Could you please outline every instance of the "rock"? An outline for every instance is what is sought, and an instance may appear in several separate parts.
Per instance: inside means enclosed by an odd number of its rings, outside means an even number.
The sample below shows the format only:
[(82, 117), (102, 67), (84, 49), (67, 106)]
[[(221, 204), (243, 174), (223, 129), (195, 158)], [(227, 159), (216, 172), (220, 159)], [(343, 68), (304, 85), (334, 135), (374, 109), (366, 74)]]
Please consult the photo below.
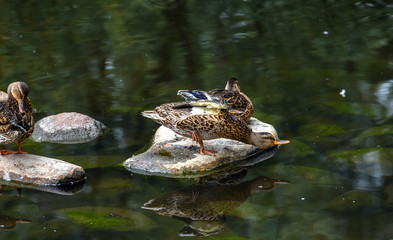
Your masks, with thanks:
[[(122, 164), (127, 170), (138, 173), (171, 177), (199, 177), (211, 174), (213, 169), (232, 163), (243, 163), (252, 157), (251, 162), (254, 164), (272, 157), (275, 153), (276, 147), (263, 150), (259, 149), (252, 145), (233, 140), (221, 138), (217, 139), (204, 141), (205, 148), (219, 151), (213, 156), (199, 154), (199, 145), (193, 143), (192, 139), (178, 135), (168, 128), (161, 126), (156, 132), (153, 141), (152, 146), (145, 152), (128, 159)], [(277, 133), (272, 125), (262, 122), (252, 117), (248, 123), (254, 132), (269, 132), (277, 137)], [(244, 165), (250, 165), (251, 163), (249, 162)]]
[(113, 231), (148, 231), (156, 227), (155, 223), (148, 217), (142, 213), (138, 211), (133, 211), (128, 209), (116, 208), (112, 207), (90, 206), (80, 207), (60, 209), (55, 212), (61, 215), (60, 219), (67, 218), (74, 223), (90, 229), (95, 229)]
[(63, 113), (46, 117), (38, 121), (35, 125), (34, 131), (32, 135), (32, 139), (37, 142), (46, 142), (66, 144), (70, 144), (83, 143), (91, 141), (99, 137), (103, 132), (106, 127), (100, 122), (88, 116), (79, 113), (71, 112)]
[(355, 172), (369, 175), (378, 178), (384, 177), (388, 177), (393, 175), (393, 163), (391, 160), (393, 157), (393, 149), (386, 147), (387, 148), (382, 147), (380, 148), (370, 148), (355, 150), (347, 150), (333, 153), (329, 154), (330, 161), (338, 164), (337, 169), (348, 171), (348, 169)]
[(0, 178), (1, 178), (7, 181), (15, 181), (21, 183), (28, 183), (38, 185), (52, 185), (69, 184), (75, 182), (81, 181), (85, 179), (85, 173), (82, 167), (56, 159), (30, 154), (11, 154), (7, 155), (0, 155)]
[(326, 204), (326, 208), (330, 210), (341, 211), (353, 211), (358, 210), (364, 208), (371, 208), (374, 206), (379, 205), (379, 200), (372, 194), (368, 192), (357, 190), (354, 190), (347, 192), (337, 196), (331, 200)]

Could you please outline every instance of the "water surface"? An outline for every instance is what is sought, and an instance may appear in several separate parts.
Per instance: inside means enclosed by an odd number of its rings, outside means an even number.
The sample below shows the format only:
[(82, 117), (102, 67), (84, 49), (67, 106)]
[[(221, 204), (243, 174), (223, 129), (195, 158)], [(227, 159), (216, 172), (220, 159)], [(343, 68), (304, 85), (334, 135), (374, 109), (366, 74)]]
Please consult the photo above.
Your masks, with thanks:
[[(75, 111), (86, 114), (104, 123), (111, 131), (100, 139), (86, 144), (68, 145), (36, 143), (28, 139), (23, 143), (23, 150), (35, 154), (59, 158), (84, 167), (88, 178), (82, 189), (73, 195), (62, 195), (22, 187), (21, 198), (15, 188), (4, 188), (0, 196), (0, 218), (10, 228), (0, 234), (0, 239), (178, 239), (182, 236), (199, 235), (214, 239), (393, 239), (393, 120), (393, 6), (384, 1), (359, 2), (319, 1), (193, 1), (136, 1), (1, 1), (0, 7), (0, 89), (5, 90), (11, 81), (26, 81), (30, 87), (30, 97), (37, 111), (36, 120), (55, 113)], [(175, 179), (135, 174), (123, 168), (121, 163), (147, 145), (158, 127), (153, 121), (141, 117), (140, 112), (166, 102), (180, 100), (175, 91), (181, 89), (202, 89), (223, 88), (228, 77), (238, 77), (242, 89), (254, 103), (256, 117), (275, 126), (281, 138), (291, 140), (291, 144), (281, 147), (273, 157), (246, 169), (233, 169), (236, 177), (228, 186), (217, 185), (216, 179)], [(183, 205), (209, 215), (209, 220), (191, 221), (185, 217), (169, 217), (141, 207), (152, 199), (165, 199), (170, 195), (186, 201)], [(287, 180), (290, 184), (280, 184), (263, 192), (258, 186), (269, 185), (267, 179)], [(13, 225), (12, 219), (28, 219), (30, 223)], [(219, 218), (215, 212), (219, 207), (225, 207)], [(227, 192), (219, 197), (212, 193)]]

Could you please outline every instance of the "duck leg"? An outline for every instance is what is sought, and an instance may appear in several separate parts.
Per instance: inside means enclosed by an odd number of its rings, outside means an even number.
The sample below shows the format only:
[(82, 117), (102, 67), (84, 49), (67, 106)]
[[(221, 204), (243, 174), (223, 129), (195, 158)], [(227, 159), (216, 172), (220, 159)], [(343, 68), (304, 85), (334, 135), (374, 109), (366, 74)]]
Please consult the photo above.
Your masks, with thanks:
[(214, 153), (218, 153), (217, 152), (216, 150), (210, 150), (204, 149), (203, 141), (202, 141), (197, 133), (198, 132), (191, 132), (192, 140), (198, 142), (200, 145), (200, 151), (199, 149), (200, 154), (206, 155), (210, 155), (212, 156), (216, 154)]
[(22, 152), (21, 149), (21, 140), (19, 140), (18, 143), (18, 151), (15, 153), (22, 154), (27, 154), (27, 152)]

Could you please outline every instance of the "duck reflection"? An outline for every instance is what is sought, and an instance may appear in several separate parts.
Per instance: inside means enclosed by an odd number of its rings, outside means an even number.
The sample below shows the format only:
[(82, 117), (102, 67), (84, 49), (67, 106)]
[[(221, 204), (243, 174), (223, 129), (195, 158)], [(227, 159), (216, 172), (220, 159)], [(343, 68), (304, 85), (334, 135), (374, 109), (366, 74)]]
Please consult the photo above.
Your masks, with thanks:
[(11, 231), (19, 224), (25, 223), (29, 223), (32, 221), (25, 219), (19, 219), (15, 218), (5, 215), (0, 215), (0, 231)]
[(261, 175), (253, 180), (234, 185), (194, 185), (180, 189), (149, 201), (142, 206), (142, 208), (154, 211), (158, 214), (171, 217), (183, 221), (186, 225), (184, 229), (179, 232), (179, 236), (207, 236), (220, 233), (224, 228), (225, 218), (226, 213), (238, 207), (254, 193), (271, 191), (277, 184), (288, 184), (290, 181), (269, 178)]

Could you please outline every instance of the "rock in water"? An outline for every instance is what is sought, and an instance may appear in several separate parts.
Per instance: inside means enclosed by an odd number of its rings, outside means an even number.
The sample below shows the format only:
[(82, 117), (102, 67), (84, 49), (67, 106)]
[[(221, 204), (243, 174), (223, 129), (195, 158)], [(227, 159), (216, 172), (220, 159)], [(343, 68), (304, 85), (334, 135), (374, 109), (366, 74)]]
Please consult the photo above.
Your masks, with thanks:
[(82, 167), (56, 159), (30, 154), (10, 154), (8, 155), (0, 155), (0, 178), (1, 178), (7, 181), (15, 181), (23, 183), (29, 183), (39, 185), (54, 185), (63, 184), (80, 181), (86, 178), (85, 173)]
[[(252, 145), (233, 140), (221, 138), (212, 140), (204, 140), (205, 149), (213, 149), (219, 151), (213, 156), (199, 154), (199, 145), (190, 139), (177, 134), (168, 128), (161, 126), (156, 132), (153, 141), (152, 146), (145, 152), (127, 159), (123, 164), (126, 169), (130, 171), (144, 174), (157, 175), (172, 177), (199, 177), (209, 174), (211, 170), (230, 163), (237, 162), (259, 155), (256, 162), (264, 160), (274, 155), (275, 151), (263, 151)], [(267, 132), (271, 133), (278, 138), (277, 133), (272, 125), (262, 122), (252, 117), (247, 124), (256, 132)]]
[(55, 143), (70, 144), (83, 143), (91, 141), (99, 137), (103, 132), (106, 127), (100, 122), (86, 115), (78, 113), (72, 112), (62, 113), (46, 117), (38, 121), (35, 125), (35, 129), (32, 135), (32, 139), (37, 142), (46, 142)]

